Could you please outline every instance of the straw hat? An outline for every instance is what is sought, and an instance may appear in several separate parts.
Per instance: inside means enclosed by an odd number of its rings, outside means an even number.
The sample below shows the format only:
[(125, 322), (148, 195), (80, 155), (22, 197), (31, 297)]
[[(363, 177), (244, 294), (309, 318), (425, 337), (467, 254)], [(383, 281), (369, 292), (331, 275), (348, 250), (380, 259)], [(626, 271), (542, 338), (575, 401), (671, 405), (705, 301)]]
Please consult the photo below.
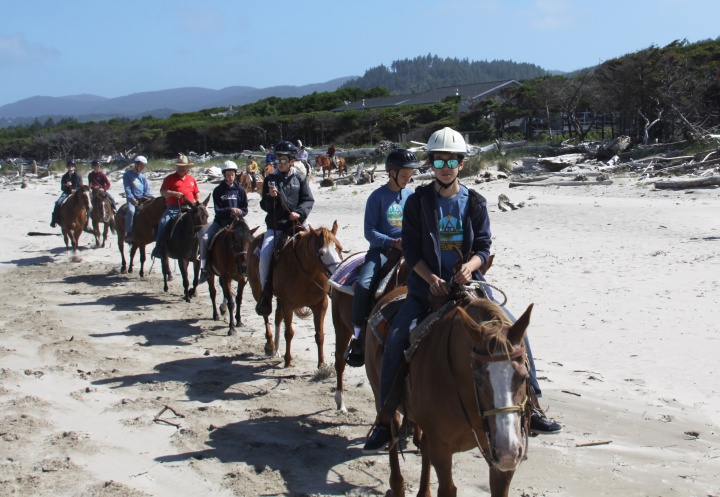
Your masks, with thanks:
[(187, 167), (194, 166), (194, 163), (188, 161), (188, 158), (183, 154), (181, 153), (177, 155), (179, 156), (178, 160), (175, 164), (175, 166), (182, 166)]

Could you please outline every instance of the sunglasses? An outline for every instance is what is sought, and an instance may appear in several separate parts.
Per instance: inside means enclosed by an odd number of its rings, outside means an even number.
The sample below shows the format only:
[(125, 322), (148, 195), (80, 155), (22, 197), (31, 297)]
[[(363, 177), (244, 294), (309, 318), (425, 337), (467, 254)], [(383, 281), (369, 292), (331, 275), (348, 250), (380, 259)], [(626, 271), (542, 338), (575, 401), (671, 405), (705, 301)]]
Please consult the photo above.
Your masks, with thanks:
[(282, 164), (286, 164), (286, 163), (290, 162), (290, 159), (284, 158), (286, 159), (278, 159), (278, 162)]
[(433, 167), (436, 169), (443, 169), (446, 164), (448, 168), (453, 169), (457, 168), (461, 160), (455, 159), (450, 159), (446, 160), (440, 159), (433, 159)]

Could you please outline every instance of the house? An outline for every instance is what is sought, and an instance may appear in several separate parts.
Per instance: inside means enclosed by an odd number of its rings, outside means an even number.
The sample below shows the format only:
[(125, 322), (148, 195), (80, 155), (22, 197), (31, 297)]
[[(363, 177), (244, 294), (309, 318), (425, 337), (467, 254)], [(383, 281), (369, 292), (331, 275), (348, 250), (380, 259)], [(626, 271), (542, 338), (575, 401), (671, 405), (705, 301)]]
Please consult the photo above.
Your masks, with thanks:
[(331, 110), (335, 112), (340, 112), (348, 110), (356, 110), (377, 109), (407, 105), (424, 105), (438, 103), (449, 97), (457, 96), (461, 97), (461, 108), (467, 108), (470, 102), (484, 99), (496, 94), (504, 89), (522, 86), (515, 80), (500, 81), (443, 87), (416, 94), (408, 94), (374, 98), (369, 98), (349, 103)]

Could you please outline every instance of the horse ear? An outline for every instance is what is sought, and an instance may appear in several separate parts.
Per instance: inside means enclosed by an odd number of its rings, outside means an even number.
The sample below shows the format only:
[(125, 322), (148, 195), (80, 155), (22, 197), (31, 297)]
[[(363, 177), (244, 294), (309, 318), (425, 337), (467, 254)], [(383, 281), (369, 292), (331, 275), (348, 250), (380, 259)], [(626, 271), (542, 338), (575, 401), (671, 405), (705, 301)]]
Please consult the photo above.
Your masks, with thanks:
[(526, 330), (529, 325), (531, 312), (533, 308), (534, 304), (531, 303), (523, 314), (511, 327), (508, 332), (508, 340), (515, 346), (519, 345), (523, 338), (525, 334)]
[(333, 235), (336, 235), (338, 230), (338, 224), (336, 219), (333, 224), (332, 230), (331, 231)]
[(209, 203), (209, 201), (212, 195), (212, 193), (208, 195), (208, 196), (203, 203), (203, 205), (207, 207), (207, 206)]
[(256, 226), (256, 227), (251, 230), (250, 229), (250, 234), (253, 235), (254, 235), (254, 234), (259, 228), (259, 226)]

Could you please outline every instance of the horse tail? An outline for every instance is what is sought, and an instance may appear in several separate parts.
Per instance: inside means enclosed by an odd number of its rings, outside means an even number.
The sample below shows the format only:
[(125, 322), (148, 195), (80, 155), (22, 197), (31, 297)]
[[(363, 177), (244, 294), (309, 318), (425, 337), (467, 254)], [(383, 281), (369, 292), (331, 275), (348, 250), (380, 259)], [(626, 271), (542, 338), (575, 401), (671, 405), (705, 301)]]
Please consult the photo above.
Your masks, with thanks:
[(303, 308), (296, 309), (293, 311), (294, 315), (298, 317), (300, 319), (305, 319), (309, 318), (312, 314), (312, 310), (308, 307), (301, 307)]

